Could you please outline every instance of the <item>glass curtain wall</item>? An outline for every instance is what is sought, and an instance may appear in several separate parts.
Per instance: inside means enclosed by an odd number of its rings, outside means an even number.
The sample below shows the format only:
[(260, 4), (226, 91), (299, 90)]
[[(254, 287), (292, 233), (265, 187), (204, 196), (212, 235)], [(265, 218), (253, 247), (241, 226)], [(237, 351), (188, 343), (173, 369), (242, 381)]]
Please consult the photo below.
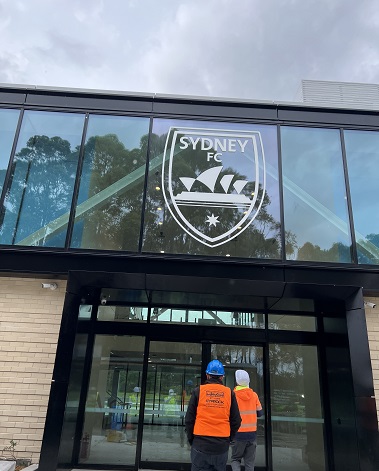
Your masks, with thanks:
[(80, 182), (71, 247), (104, 250), (138, 251), (142, 214), (142, 204), (146, 166), (149, 125), (150, 120), (145, 118), (106, 116), (90, 116), (87, 131), (84, 153), (84, 159)]
[(344, 134), (351, 197), (356, 241), (358, 257), (358, 262), (364, 264), (379, 264), (379, 220), (376, 216), (378, 212), (378, 204), (377, 199), (379, 184), (379, 132), (367, 131), (346, 130)]
[(0, 239), (0, 244), (12, 244), (30, 246), (64, 247), (78, 161), (79, 152), (84, 122), (84, 114), (78, 114), (30, 111), (25, 111), (15, 155), (11, 170), (11, 178), (6, 194)]
[(352, 262), (352, 250), (347, 205), (347, 201), (339, 130), (298, 127), (283, 127), (281, 129), (281, 138), (283, 181), (284, 218), (286, 232), (291, 235), (292, 244), (290, 250), (286, 249), (286, 258), (296, 260), (334, 262)]
[[(68, 227), (85, 119), (85, 114), (25, 110), (6, 188), (3, 189), (20, 112), (12, 109), (1, 109), (0, 114), (0, 189), (5, 193), (1, 216), (0, 244), (9, 245), (64, 247), (68, 239), (72, 248), (139, 252), (141, 242), (143, 252), (253, 258), (282, 259), (277, 126), (154, 118), (151, 136), (149, 132), (150, 118), (125, 116), (89, 115), (73, 230), (67, 239)], [(352, 247), (340, 134), (338, 129), (281, 126), (282, 180), (283, 186), (285, 255), (287, 260), (352, 263)], [(379, 264), (379, 228), (375, 214), (375, 192), (379, 176), (378, 153), (379, 133), (374, 131), (344, 130), (344, 140), (359, 264)], [(143, 218), (144, 185), (148, 147), (150, 156), (145, 214)], [(140, 243), (141, 224), (144, 218), (143, 239)]]

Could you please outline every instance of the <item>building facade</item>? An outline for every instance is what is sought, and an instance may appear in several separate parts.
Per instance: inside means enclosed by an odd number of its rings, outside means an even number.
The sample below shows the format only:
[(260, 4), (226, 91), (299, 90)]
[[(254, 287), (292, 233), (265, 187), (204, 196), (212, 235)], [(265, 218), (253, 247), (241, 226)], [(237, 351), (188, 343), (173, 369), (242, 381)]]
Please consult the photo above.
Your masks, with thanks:
[(234, 370), (247, 369), (266, 413), (258, 424), (257, 470), (372, 471), (378, 468), (379, 334), (377, 299), (379, 295), (379, 227), (377, 195), (379, 176), (379, 122), (376, 112), (282, 104), (18, 86), (3, 86), (0, 91), (0, 225), (0, 313), (3, 380), (0, 392), (1, 448), (15, 440), (17, 455), (38, 461), (40, 471), (78, 468), (189, 469), (190, 462), (183, 421), (191, 391), (204, 380), (205, 366), (213, 357), (222, 360), (226, 371), (225, 384), (234, 388)]

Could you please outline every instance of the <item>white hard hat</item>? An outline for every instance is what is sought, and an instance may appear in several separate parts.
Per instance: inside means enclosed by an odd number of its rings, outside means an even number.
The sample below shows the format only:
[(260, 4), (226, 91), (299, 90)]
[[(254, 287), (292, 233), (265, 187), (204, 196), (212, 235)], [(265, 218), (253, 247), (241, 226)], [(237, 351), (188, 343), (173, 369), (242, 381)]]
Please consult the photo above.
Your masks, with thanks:
[(244, 386), (248, 386), (250, 382), (249, 374), (244, 370), (236, 370), (235, 375), (237, 385)]
[(139, 393), (140, 392), (140, 388), (136, 386), (136, 388), (135, 386), (133, 390), (135, 393)]
[(175, 395), (175, 391), (172, 389), (169, 390), (169, 395)]

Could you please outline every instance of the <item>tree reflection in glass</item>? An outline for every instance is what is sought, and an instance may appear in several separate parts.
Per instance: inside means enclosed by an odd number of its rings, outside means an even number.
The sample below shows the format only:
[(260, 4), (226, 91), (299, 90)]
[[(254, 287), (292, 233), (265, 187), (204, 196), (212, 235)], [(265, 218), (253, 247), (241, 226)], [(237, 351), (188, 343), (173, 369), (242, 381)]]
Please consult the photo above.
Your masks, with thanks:
[[(277, 163), (276, 127), (262, 126), (249, 127), (245, 125), (230, 123), (202, 123), (162, 120), (155, 120), (151, 140), (149, 176), (146, 205), (143, 250), (151, 252), (178, 253), (184, 254), (268, 258), (281, 258), (281, 229), (279, 219), (279, 197)], [(263, 197), (263, 185), (259, 183), (258, 191), (263, 199), (259, 213), (247, 228), (238, 227), (244, 216), (244, 210), (234, 211), (220, 206), (213, 212), (210, 204), (205, 210), (203, 205), (181, 206), (182, 215), (185, 220), (191, 221), (191, 225), (196, 228), (197, 232), (212, 237), (216, 234), (226, 234), (234, 228), (241, 229), (241, 232), (233, 235), (221, 245), (210, 247), (200, 241), (201, 237), (193, 237), (185, 227), (185, 224), (172, 214), (167, 207), (162, 188), (171, 179), (172, 194), (177, 195), (188, 191), (183, 176), (191, 182), (191, 191), (205, 194), (208, 190), (200, 176), (213, 167), (219, 172), (214, 188), (214, 194), (225, 193), (225, 180), (233, 178), (233, 182), (249, 181), (240, 193), (247, 196), (254, 194), (255, 183), (246, 172), (254, 164), (247, 159), (237, 158), (235, 154), (223, 154), (221, 163), (209, 161), (208, 152), (214, 153), (218, 150), (215, 146), (205, 149), (200, 146), (188, 146), (184, 148), (175, 148), (175, 164), (171, 166), (171, 175), (162, 180), (162, 168), (168, 130), (174, 127), (202, 127), (205, 135), (215, 129), (230, 133), (234, 130), (238, 133), (258, 130), (262, 133), (265, 149), (267, 171), (265, 192)]]

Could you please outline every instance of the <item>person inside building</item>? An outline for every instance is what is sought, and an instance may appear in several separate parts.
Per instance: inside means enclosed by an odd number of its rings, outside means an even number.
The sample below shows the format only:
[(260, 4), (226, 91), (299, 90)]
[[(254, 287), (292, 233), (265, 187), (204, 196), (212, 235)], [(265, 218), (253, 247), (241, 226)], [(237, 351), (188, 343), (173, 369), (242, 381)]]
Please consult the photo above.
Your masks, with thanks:
[(232, 448), (231, 463), (232, 471), (240, 471), (242, 458), (244, 461), (245, 471), (254, 471), (254, 465), (256, 453), (257, 441), (257, 418), (263, 415), (262, 407), (257, 394), (249, 387), (250, 381), (249, 374), (244, 370), (238, 370), (234, 373), (237, 385), (234, 390), (237, 400), (242, 420), (242, 423), (232, 443)]
[(180, 407), (177, 398), (176, 393), (173, 389), (169, 389), (168, 395), (164, 399), (163, 405), (163, 409), (165, 421), (167, 425), (167, 435), (166, 433), (167, 438), (173, 438), (173, 431), (177, 429), (179, 417)]
[(223, 364), (218, 360), (212, 360), (208, 365), (206, 371), (206, 382), (193, 390), (188, 406), (185, 418), (185, 425), (188, 440), (191, 446), (191, 471), (200, 471), (204, 470), (225, 471), (228, 457), (229, 446), (241, 424), (241, 419), (235, 394), (232, 390), (221, 383), (225, 374)]

